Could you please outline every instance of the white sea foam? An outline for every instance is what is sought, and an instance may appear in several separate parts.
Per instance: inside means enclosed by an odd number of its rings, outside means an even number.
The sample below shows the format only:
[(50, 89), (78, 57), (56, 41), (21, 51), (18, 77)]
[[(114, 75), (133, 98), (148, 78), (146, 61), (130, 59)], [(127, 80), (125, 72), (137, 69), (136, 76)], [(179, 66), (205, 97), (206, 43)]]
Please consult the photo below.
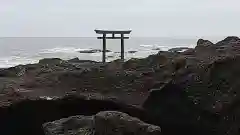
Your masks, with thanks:
[(161, 51), (167, 51), (172, 48), (174, 47), (166, 46), (157, 45), (157, 47), (156, 45), (154, 49), (159, 49)]
[(150, 48), (148, 47), (153, 47), (155, 45), (148, 44), (150, 45), (146, 44), (141, 44), (140, 47), (145, 47)]
[(143, 48), (140, 48), (141, 51), (145, 51), (144, 50), (146, 51), (148, 50), (163, 51), (167, 51), (172, 48), (174, 47), (169, 46), (157, 45), (159, 44), (146, 45), (143, 44), (139, 46)]
[(187, 49), (183, 49), (180, 51), (177, 52), (183, 52), (189, 50)]
[(93, 49), (91, 48), (82, 49), (84, 48), (67, 47), (57, 47), (55, 48), (48, 49), (44, 49), (39, 53), (72, 53), (80, 51), (91, 50)]
[[(24, 54), (19, 54), (16, 56), (4, 57), (0, 57), (0, 68), (6, 68), (16, 66), (22, 64), (28, 64), (37, 63), (40, 59), (57, 57), (58, 58), (65, 59), (65, 60), (77, 57), (80, 59), (86, 59), (90, 60), (101, 61), (102, 54), (101, 52), (95, 53), (77, 53), (80, 51), (88, 50), (92, 50), (92, 48), (88, 48), (82, 49), (84, 48), (66, 47), (54, 47), (56, 48), (44, 49), (33, 55), (29, 56), (24, 56)], [(143, 45), (142, 48), (135, 48), (137, 49), (131, 48), (130, 50), (135, 50), (138, 52), (131, 54), (126, 52), (129, 51), (129, 50), (126, 50), (125, 54), (125, 58), (126, 60), (132, 58), (141, 58), (146, 57), (149, 55), (155, 54), (159, 51), (162, 50), (162, 51), (166, 51), (171, 48), (166, 46), (150, 45)], [(106, 55), (107, 61), (109, 61), (120, 58), (120, 53), (111, 52), (107, 52)], [(159, 49), (155, 48), (160, 48), (160, 50)]]
[(16, 66), (22, 64), (29, 64), (38, 62), (38, 60), (36, 60), (24, 57), (15, 56), (11, 56), (9, 57), (1, 57), (0, 60), (0, 68), (6, 68)]
[[(6, 68), (11, 67), (22, 64), (26, 64), (37, 63), (40, 59), (57, 57), (65, 60), (77, 57), (80, 59), (86, 59), (90, 60), (101, 61), (102, 54), (101, 52), (93, 53), (79, 53), (77, 52), (87, 50), (91, 50), (94, 48), (88, 48), (82, 49), (84, 48), (66, 47), (54, 47), (56, 48), (44, 49), (35, 54), (31, 56), (24, 56), (24, 54), (19, 54), (19, 52), (16, 56), (4, 57), (0, 57), (0, 68)], [(156, 45), (142, 45), (141, 44), (139, 48), (132, 48), (128, 50), (126, 50), (125, 57), (126, 60), (132, 58), (143, 58), (148, 56), (154, 54), (158, 53), (158, 51), (167, 51), (172, 48), (179, 47), (183, 47), (181, 46), (174, 46), (174, 47), (158, 45), (154, 44)], [(110, 52), (106, 52), (107, 61), (109, 61), (120, 58), (120, 53)], [(130, 53), (126, 53), (130, 50), (136, 50), (137, 52), (132, 54)]]

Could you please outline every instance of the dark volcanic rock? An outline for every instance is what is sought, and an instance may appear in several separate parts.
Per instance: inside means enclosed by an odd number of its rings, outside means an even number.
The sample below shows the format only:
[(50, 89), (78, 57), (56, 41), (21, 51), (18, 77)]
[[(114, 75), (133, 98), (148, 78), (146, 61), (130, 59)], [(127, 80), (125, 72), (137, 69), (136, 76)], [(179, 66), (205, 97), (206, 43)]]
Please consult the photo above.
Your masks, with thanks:
[[(211, 114), (207, 114), (203, 111), (201, 111), (194, 107), (194, 105), (191, 100), (188, 100), (187, 95), (183, 92), (179, 90), (173, 85), (172, 85), (170, 81), (169, 84), (165, 85), (162, 89), (153, 89), (149, 97), (145, 103), (144, 108), (149, 111), (149, 112), (153, 117), (156, 125), (161, 125), (161, 126), (163, 130), (163, 134), (197, 134), (197, 135), (208, 134), (214, 133), (209, 126), (211, 122), (207, 123), (204, 121), (198, 121), (199, 118), (204, 119), (202, 116), (207, 115), (209, 119), (214, 119), (215, 116), (212, 117)], [(213, 123), (212, 122), (213, 125), (217, 123), (218, 122)]]
[(94, 120), (92, 116), (74, 116), (67, 118), (63, 118), (63, 119), (52, 122), (50, 122), (43, 124), (43, 129), (45, 133), (45, 135), (67, 135), (71, 134), (78, 135), (95, 135), (94, 124)]
[(186, 58), (182, 57), (178, 57), (172, 60), (172, 68), (176, 71), (185, 67), (187, 63)]
[(97, 62), (89, 60), (81, 60), (78, 58), (74, 58), (69, 60), (68, 61), (68, 62), (75, 63), (97, 63)]
[(69, 60), (67, 61), (69, 62), (79, 62), (81, 60), (77, 57)]
[(46, 135), (57, 135), (61, 134), (61, 135), (76, 134), (101, 135), (129, 135), (127, 134), (136, 135), (160, 135), (161, 130), (160, 127), (154, 126), (143, 122), (137, 118), (132, 117), (127, 114), (119, 112), (113, 111), (107, 111), (105, 112), (100, 112), (98, 113), (94, 116), (75, 116), (47, 123), (43, 125), (44, 130)]
[(24, 75), (26, 70), (24, 66), (20, 65), (19, 66), (13, 67), (6, 69), (0, 69), (0, 77), (19, 77)]
[(160, 51), (159, 53), (155, 55), (151, 55), (146, 58), (143, 59), (133, 58), (127, 61), (123, 64), (123, 67), (129, 69), (127, 68), (134, 69), (138, 69), (136, 68), (140, 69), (144, 68), (146, 69), (151, 67), (151, 68), (155, 67), (157, 68), (162, 65), (164, 65), (171, 61), (172, 59), (173, 58), (178, 56), (179, 55), (178, 53), (168, 52), (164, 52)]
[(138, 65), (139, 66), (140, 65), (142, 61), (140, 60), (142, 59), (133, 58), (129, 60), (123, 64), (124, 69), (125, 68), (132, 69), (136, 69)]
[(213, 43), (211, 41), (202, 39), (199, 39), (197, 42), (197, 46), (206, 46), (213, 45)]
[(132, 54), (138, 52), (136, 51), (129, 51), (127, 52)]
[[(102, 94), (116, 97), (127, 103), (141, 106), (150, 92), (150, 95), (144, 105), (144, 107), (152, 118), (149, 123), (162, 126), (162, 134), (170, 135), (185, 134), (223, 135), (228, 134), (232, 135), (239, 134), (240, 116), (239, 96), (240, 80), (239, 66), (240, 43), (238, 38), (234, 37), (229, 37), (224, 40), (216, 44), (210, 42), (205, 40), (199, 40), (196, 48), (183, 52), (175, 52), (161, 51), (157, 54), (143, 59), (132, 59), (126, 62), (115, 61), (103, 64), (101, 63), (83, 63), (67, 61), (56, 59), (43, 60), (37, 64), (25, 65), (7, 69), (0, 70), (0, 87), (4, 92), (11, 90), (18, 93), (14, 94), (9, 94), (1, 93), (0, 102), (3, 99), (11, 103), (16, 98), (42, 96), (51, 96), (63, 95), (68, 92), (72, 92), (84, 94)], [(130, 111), (128, 107), (113, 103), (100, 100), (75, 100), (73, 101), (56, 99), (52, 100), (45, 100), (47, 99), (29, 100), (25, 100), (17, 104), (13, 103), (12, 105), (6, 107), (2, 107), (0, 111), (0, 133), (5, 134), (14, 134), (21, 133), (25, 135), (40, 133), (39, 125), (46, 122), (77, 115), (94, 115), (100, 111), (113, 110), (127, 112), (132, 116), (142, 119), (142, 110), (136, 109)], [(27, 123), (24, 126), (23, 121)]]
[(137, 118), (132, 117), (127, 114), (119, 112), (110, 111), (106, 112), (101, 112), (95, 115), (95, 124), (96, 134), (101, 135), (113, 135), (120, 134), (125, 135), (129, 134), (138, 135), (160, 135), (161, 131), (160, 127), (159, 127), (145, 123)]
[(239, 37), (232, 36), (228, 37), (221, 41), (215, 44), (218, 46), (227, 45), (232, 44), (236, 44), (236, 43), (240, 44), (240, 40)]
[(39, 60), (39, 64), (60, 64), (64, 61), (59, 58), (44, 58), (46, 59)]
[(227, 132), (233, 134), (238, 134), (239, 125), (240, 117), (238, 113), (240, 105), (239, 102), (239, 97), (240, 79), (238, 75), (240, 66), (240, 56), (231, 56), (221, 57), (210, 63), (204, 63), (187, 68), (182, 73), (176, 74), (172, 81), (157, 90), (152, 91), (144, 106), (149, 112), (155, 116), (156, 121), (160, 121), (160, 126), (162, 123), (162, 128), (169, 127), (182, 127), (173, 130), (180, 133), (191, 134), (212, 134), (223, 135)]
[(0, 133), (4, 135), (44, 135), (42, 128), (42, 124), (51, 121), (57, 120), (59, 119), (77, 115), (94, 115), (101, 111), (109, 111), (107, 110), (119, 111), (130, 114), (132, 116), (137, 117), (145, 121), (148, 119), (145, 115), (145, 112), (141, 109), (128, 105), (121, 103), (116, 101), (116, 98), (114, 101), (110, 99), (101, 97), (95, 98), (79, 96), (75, 96), (69, 95), (71, 96), (66, 96), (62, 98), (52, 98), (54, 99), (49, 98), (45, 99), (41, 98), (33, 99), (21, 99), (13, 101), (9, 103), (5, 102), (5, 103), (1, 102), (0, 113)]
[(202, 39), (199, 39), (197, 42), (197, 47), (201, 47), (199, 46), (205, 47), (209, 46), (214, 45), (211, 41)]
[[(79, 53), (98, 53), (103, 51), (100, 49), (90, 49), (92, 50), (87, 50), (79, 51)], [(106, 50), (106, 52), (112, 52), (110, 50)]]

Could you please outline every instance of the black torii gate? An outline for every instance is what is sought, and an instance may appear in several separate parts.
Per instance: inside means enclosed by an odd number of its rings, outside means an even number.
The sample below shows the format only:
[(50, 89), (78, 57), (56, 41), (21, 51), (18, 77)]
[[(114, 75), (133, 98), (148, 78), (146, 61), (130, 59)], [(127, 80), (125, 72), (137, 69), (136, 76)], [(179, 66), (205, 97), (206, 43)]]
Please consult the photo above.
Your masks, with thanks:
[[(100, 37), (96, 37), (99, 39), (102, 39), (103, 41), (102, 59), (102, 62), (105, 63), (106, 59), (106, 39), (121, 39), (121, 60), (124, 61), (124, 39), (129, 39), (129, 37), (124, 37), (124, 34), (130, 34), (131, 32), (131, 30), (118, 31), (102, 30), (96, 30), (94, 31), (98, 34), (102, 34), (104, 36)], [(107, 34), (111, 34), (113, 36), (108, 37), (107, 38)], [(119, 37), (115, 37), (116, 34), (118, 34), (121, 36)]]

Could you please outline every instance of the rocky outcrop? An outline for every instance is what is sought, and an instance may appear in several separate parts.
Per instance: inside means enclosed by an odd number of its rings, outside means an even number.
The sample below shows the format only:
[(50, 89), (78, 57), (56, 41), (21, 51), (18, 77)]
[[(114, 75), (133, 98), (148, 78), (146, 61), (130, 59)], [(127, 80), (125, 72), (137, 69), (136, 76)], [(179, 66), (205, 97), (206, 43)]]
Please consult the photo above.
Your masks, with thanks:
[[(193, 51), (190, 58), (189, 54), (186, 58), (186, 66), (181, 71), (177, 71), (170, 81), (163, 86), (152, 89), (150, 95), (143, 106), (149, 113), (153, 115), (157, 123), (164, 129), (163, 134), (166, 130), (167, 132), (175, 131), (174, 135), (178, 133), (185, 134), (210, 134), (223, 135), (228, 134), (232, 135), (239, 134), (239, 124), (240, 120), (239, 113), (240, 104), (239, 103), (240, 99), (239, 97), (240, 79), (238, 75), (239, 74), (240, 62), (239, 52), (234, 44), (237, 45), (240, 40), (237, 38), (230, 37), (225, 39), (221, 44), (229, 45), (223, 48), (221, 52), (217, 50), (222, 47), (217, 44), (211, 44), (211, 47), (204, 48), (203, 50), (196, 48), (194, 52)], [(198, 44), (204, 44), (204, 42), (208, 43), (208, 41), (202, 41)], [(168, 131), (167, 127), (171, 127)]]
[(20, 65), (19, 66), (13, 67), (6, 69), (0, 69), (0, 77), (19, 77), (23, 75), (24, 75), (25, 71), (25, 70), (24, 66)]
[(58, 64), (62, 64), (60, 63), (65, 62), (59, 58), (44, 58), (46, 59), (39, 60), (39, 64), (54, 64), (52, 65), (56, 64), (54, 65)]
[(230, 36), (221, 41), (215, 44), (218, 46), (221, 46), (234, 44), (238, 43), (236, 44), (240, 44), (240, 40), (239, 37), (234, 36)]
[(203, 60), (208, 59), (208, 60), (212, 60), (212, 58), (208, 56), (212, 56), (211, 55), (215, 57), (217, 54), (218, 56), (217, 52), (218, 54), (216, 47), (213, 43), (208, 40), (199, 39), (197, 42), (197, 45), (193, 51), (195, 53), (191, 54), (195, 57), (194, 59), (198, 58), (202, 58)]
[(0, 112), (0, 133), (4, 135), (44, 135), (42, 128), (42, 124), (51, 121), (57, 120), (59, 119), (77, 115), (93, 115), (99, 112), (104, 111), (118, 111), (126, 113), (132, 116), (137, 117), (145, 121), (148, 121), (144, 111), (141, 109), (133, 106), (127, 105), (117, 101), (118, 100), (105, 97), (90, 97), (82, 96), (70, 95), (60, 98), (55, 97), (29, 99), (23, 98), (16, 98), (15, 101), (1, 103)]
[(67, 135), (71, 134), (78, 135), (95, 135), (94, 122), (94, 117), (92, 116), (74, 116), (67, 118), (63, 118), (63, 119), (52, 122), (50, 122), (43, 124), (43, 129), (45, 133), (45, 135)]
[(127, 134), (136, 135), (160, 135), (161, 131), (160, 127), (152, 125), (145, 123), (137, 118), (132, 117), (125, 113), (113, 111), (107, 111), (105, 112), (100, 112), (93, 116), (74, 116), (51, 122), (43, 124), (43, 127), (46, 135), (61, 135), (75, 134), (102, 135), (129, 135)]
[[(159, 51), (159, 53), (142, 59), (134, 59), (124, 62), (118, 60), (104, 64), (96, 62), (83, 62), (77, 59), (67, 61), (58, 59), (45, 59), (36, 64), (24, 65), (0, 70), (0, 129), (2, 134), (15, 134), (20, 133), (26, 135), (31, 134), (42, 133), (41, 124), (63, 118), (76, 115), (94, 115), (100, 111), (114, 110), (127, 113), (134, 117), (138, 117), (145, 122), (161, 126), (162, 130), (162, 134), (171, 135), (180, 134), (219, 135), (223, 135), (227, 134), (232, 135), (239, 134), (240, 122), (239, 91), (240, 45), (240, 40), (236, 37), (229, 37), (218, 43), (214, 44), (205, 40), (199, 40), (196, 48), (181, 52), (177, 52)], [(67, 93), (71, 93), (85, 95), (101, 95), (113, 97), (126, 103), (141, 106), (143, 103), (144, 111), (138, 108), (130, 109), (124, 105), (103, 100), (98, 96), (98, 100), (80, 100), (56, 99), (52, 97), (65, 95)], [(26, 99), (26, 97), (41, 97), (36, 99)], [(147, 114), (147, 119), (142, 116)], [(24, 121), (27, 124), (20, 124)], [(19, 99), (17, 103), (14, 100)]]
[(204, 47), (214, 45), (211, 41), (202, 39), (199, 39), (197, 42), (197, 47), (202, 46), (206, 46)]

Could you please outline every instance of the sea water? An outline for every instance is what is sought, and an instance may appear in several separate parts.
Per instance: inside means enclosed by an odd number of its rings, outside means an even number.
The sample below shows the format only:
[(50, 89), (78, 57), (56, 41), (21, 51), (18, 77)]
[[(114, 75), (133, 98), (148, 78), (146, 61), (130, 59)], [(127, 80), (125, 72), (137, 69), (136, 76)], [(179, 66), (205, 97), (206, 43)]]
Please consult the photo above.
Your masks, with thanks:
[[(78, 57), (80, 59), (84, 60), (88, 60), (101, 61), (102, 57), (102, 52), (94, 53), (79, 53), (79, 51), (95, 49), (102, 49), (102, 41), (95, 38), (87, 37), (25, 37), (2, 37), (0, 40), (0, 68), (5, 68), (15, 66), (20, 64), (24, 64), (37, 63), (40, 59), (47, 58), (60, 58), (65, 60)], [(125, 40), (125, 59), (136, 58), (143, 58), (149, 56), (149, 55), (158, 53), (160, 51), (166, 51), (171, 48), (180, 47), (188, 47), (192, 48), (196, 45), (197, 39), (193, 38), (185, 39), (187, 38), (169, 38), (147, 37), (148, 38), (140, 37), (133, 37), (128, 40)], [(111, 51), (107, 53), (107, 61), (111, 61), (120, 58), (120, 40), (107, 40), (107, 49)], [(128, 51), (138, 51), (135, 53), (128, 53)]]

